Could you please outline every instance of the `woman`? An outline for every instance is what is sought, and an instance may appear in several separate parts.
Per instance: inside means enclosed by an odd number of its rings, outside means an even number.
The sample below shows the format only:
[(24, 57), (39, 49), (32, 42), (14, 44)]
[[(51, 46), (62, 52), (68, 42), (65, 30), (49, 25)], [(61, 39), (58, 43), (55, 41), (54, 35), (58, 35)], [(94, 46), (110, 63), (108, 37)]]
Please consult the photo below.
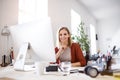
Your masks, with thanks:
[(56, 56), (57, 63), (65, 61), (71, 61), (73, 67), (81, 66), (85, 66), (86, 65), (86, 61), (80, 48), (79, 44), (75, 43), (72, 43), (71, 40), (71, 36), (70, 32), (67, 27), (61, 27), (58, 32), (58, 41), (59, 43), (58, 44), (60, 45), (55, 48)]

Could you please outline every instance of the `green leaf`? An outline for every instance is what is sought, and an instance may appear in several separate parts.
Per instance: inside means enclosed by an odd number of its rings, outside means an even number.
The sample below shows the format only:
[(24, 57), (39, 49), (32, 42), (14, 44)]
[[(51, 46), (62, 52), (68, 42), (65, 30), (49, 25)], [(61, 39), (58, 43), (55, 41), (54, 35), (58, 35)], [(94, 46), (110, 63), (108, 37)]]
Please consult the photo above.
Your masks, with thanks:
[(85, 32), (84, 29), (84, 22), (81, 22), (78, 27), (77, 30), (78, 35), (72, 35), (72, 40), (76, 40), (81, 46), (82, 50), (87, 52), (88, 51), (90, 50), (90, 43), (88, 37)]

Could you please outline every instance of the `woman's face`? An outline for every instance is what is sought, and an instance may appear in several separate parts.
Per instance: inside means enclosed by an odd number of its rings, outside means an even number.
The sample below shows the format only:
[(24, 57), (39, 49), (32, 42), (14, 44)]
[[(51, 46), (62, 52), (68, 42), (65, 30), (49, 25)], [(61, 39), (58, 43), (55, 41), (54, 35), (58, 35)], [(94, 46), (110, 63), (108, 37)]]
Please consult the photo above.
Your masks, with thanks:
[(59, 39), (61, 43), (69, 42), (68, 41), (68, 39), (70, 36), (66, 30), (64, 29), (62, 29), (59, 33)]

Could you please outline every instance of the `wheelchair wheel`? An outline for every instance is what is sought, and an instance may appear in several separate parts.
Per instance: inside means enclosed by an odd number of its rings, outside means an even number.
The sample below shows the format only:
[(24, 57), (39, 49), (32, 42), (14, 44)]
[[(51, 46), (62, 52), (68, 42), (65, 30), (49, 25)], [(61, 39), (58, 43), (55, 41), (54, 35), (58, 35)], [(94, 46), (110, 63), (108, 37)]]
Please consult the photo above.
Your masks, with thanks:
[(93, 78), (97, 77), (99, 73), (97, 69), (93, 67), (92, 67), (88, 69), (87, 72), (89, 76)]
[(84, 73), (87, 75), (89, 75), (89, 72), (88, 72), (91, 67), (92, 66), (87, 66), (86, 68), (85, 66)]

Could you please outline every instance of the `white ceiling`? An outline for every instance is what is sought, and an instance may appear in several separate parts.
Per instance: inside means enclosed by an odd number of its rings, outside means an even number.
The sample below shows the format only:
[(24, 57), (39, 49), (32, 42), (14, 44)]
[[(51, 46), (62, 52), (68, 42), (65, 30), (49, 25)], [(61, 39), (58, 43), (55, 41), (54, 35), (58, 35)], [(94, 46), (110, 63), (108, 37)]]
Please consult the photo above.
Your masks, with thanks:
[(120, 0), (77, 0), (80, 1), (89, 11), (96, 19), (97, 20), (99, 20), (108, 18), (112, 17), (110, 18), (115, 17), (120, 17)]

